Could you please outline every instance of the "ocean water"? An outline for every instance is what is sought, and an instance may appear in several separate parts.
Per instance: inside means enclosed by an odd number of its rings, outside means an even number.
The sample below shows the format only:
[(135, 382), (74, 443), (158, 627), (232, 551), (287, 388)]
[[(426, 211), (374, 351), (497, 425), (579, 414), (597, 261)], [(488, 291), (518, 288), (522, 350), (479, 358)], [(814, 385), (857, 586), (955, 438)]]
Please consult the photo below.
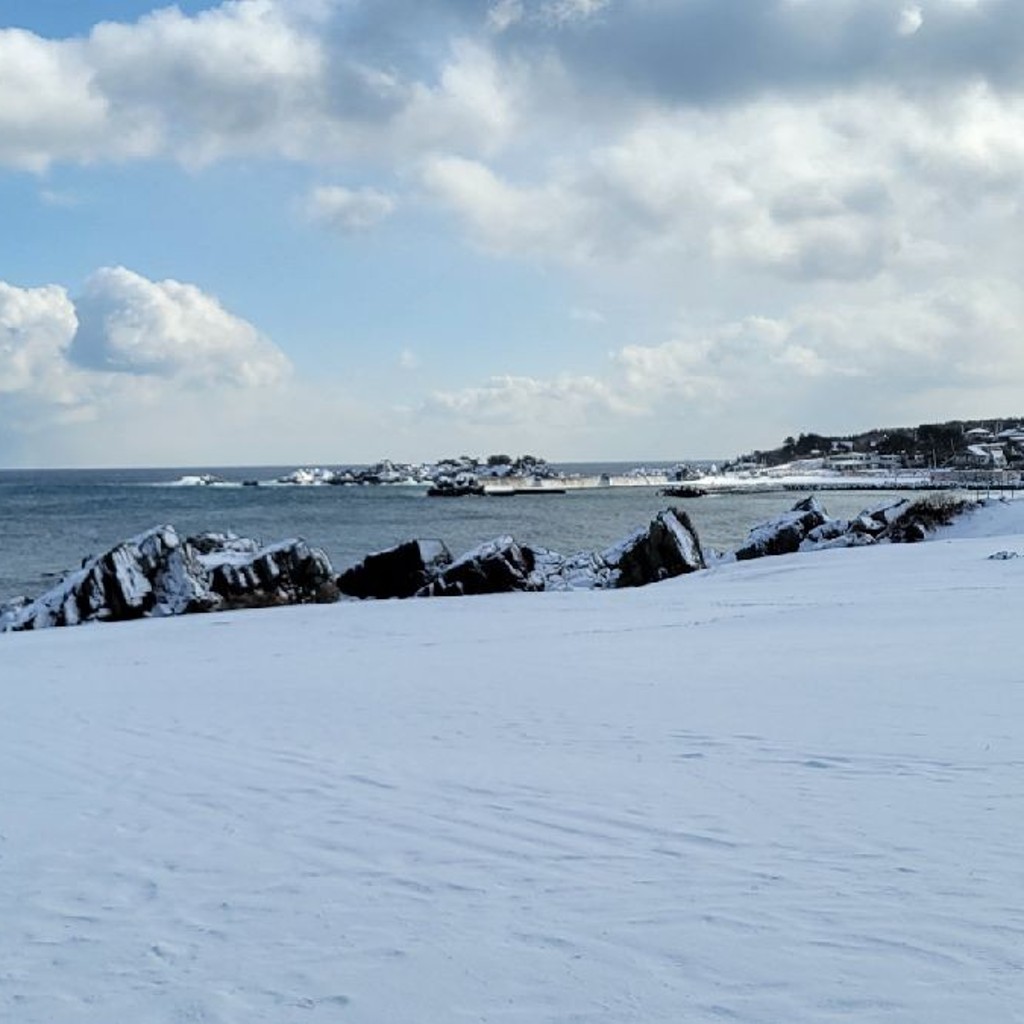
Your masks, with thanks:
[[(173, 524), (183, 535), (207, 530), (232, 531), (268, 542), (299, 536), (326, 550), (337, 570), (344, 569), (369, 553), (415, 537), (443, 539), (455, 556), (498, 535), (511, 534), (518, 540), (565, 553), (602, 548), (621, 539), (671, 504), (688, 511), (705, 546), (725, 551), (741, 543), (751, 526), (785, 511), (804, 495), (797, 493), (716, 494), (694, 499), (668, 499), (651, 486), (591, 489), (546, 496), (428, 498), (424, 488), (397, 486), (361, 487), (171, 487), (183, 475), (211, 471), (229, 480), (272, 480), (295, 467), (59, 471), (0, 471), (0, 601), (21, 594), (37, 596), (83, 559), (158, 524)], [(894, 492), (861, 493), (827, 492), (818, 495), (833, 515), (850, 515)], [(618, 473), (632, 467), (619, 464), (562, 466), (568, 471)]]

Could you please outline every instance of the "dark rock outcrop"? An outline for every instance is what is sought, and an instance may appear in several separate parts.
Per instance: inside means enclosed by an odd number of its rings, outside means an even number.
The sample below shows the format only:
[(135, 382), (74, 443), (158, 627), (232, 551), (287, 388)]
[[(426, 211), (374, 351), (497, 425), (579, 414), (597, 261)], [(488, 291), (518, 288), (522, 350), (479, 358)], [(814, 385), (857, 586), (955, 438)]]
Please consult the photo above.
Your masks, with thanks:
[(430, 583), (418, 591), (418, 596), (462, 596), (523, 591), (535, 591), (544, 589), (542, 579), (533, 573), (538, 560), (533, 549), (519, 544), (510, 536), (503, 536), (479, 546), (453, 562)]
[(614, 573), (613, 585), (617, 588), (636, 587), (696, 571), (706, 567), (698, 536), (687, 514), (680, 509), (669, 509), (659, 513), (646, 529), (639, 530), (620, 544), (603, 552), (601, 557)]
[(325, 586), (332, 583), (333, 571), (326, 554), (301, 540), (293, 539), (267, 547), (241, 553), (234, 549), (229, 552), (214, 551), (200, 557), (209, 574), (209, 589), (222, 600), (222, 607), (232, 608), (310, 603), (322, 600)]
[(735, 553), (737, 561), (797, 552), (810, 532), (829, 522), (829, 517), (821, 503), (814, 497), (809, 497), (799, 502), (788, 512), (774, 519), (758, 525), (751, 530), (746, 541)]
[(960, 499), (940, 499), (928, 498), (913, 502), (903, 498), (891, 499), (863, 511), (849, 520), (829, 517), (816, 498), (810, 497), (800, 502), (788, 513), (753, 528), (743, 546), (735, 552), (735, 559), (742, 560), (797, 551), (812, 551), (840, 547), (857, 547), (881, 542), (908, 543), (923, 540), (939, 526), (947, 525), (968, 508), (968, 503)]
[(431, 584), (420, 591), (419, 596), (447, 596), (505, 592), (583, 589), (609, 589), (641, 586), (705, 568), (700, 542), (689, 518), (681, 510), (669, 509), (658, 514), (648, 527), (636, 531), (619, 544), (600, 552), (583, 552), (566, 557), (545, 549), (520, 545), (511, 536), (504, 536), (479, 547), (453, 563)]
[(332, 572), (327, 555), (297, 539), (262, 548), (256, 541), (227, 534), (206, 534), (183, 541), (172, 526), (160, 526), (121, 543), (100, 556), (86, 560), (81, 569), (66, 576), (58, 585), (35, 600), (17, 602), (0, 610), (0, 631), (19, 631), (100, 621), (118, 621), (269, 604), (301, 603), (321, 599)]
[(351, 597), (381, 599), (410, 597), (431, 584), (452, 562), (452, 557), (447, 547), (440, 540), (412, 540), (388, 549), (368, 555), (361, 563), (345, 571), (337, 578), (336, 585), (341, 593)]

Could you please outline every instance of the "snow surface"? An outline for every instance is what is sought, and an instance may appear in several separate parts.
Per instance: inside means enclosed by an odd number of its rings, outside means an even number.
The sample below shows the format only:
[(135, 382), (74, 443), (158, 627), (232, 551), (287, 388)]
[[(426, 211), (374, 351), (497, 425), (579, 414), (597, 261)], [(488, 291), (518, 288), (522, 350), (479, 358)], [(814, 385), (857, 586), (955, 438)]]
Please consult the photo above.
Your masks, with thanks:
[(0, 636), (0, 1019), (20, 1024), (222, 1022), (679, 1022), (999, 1024), (1024, 1020), (1024, 678), (1017, 628), (1024, 559), (988, 560), (996, 550), (1024, 550), (1024, 507), (985, 507), (940, 538), (924, 544), (827, 551), (725, 565), (643, 589), (308, 606)]

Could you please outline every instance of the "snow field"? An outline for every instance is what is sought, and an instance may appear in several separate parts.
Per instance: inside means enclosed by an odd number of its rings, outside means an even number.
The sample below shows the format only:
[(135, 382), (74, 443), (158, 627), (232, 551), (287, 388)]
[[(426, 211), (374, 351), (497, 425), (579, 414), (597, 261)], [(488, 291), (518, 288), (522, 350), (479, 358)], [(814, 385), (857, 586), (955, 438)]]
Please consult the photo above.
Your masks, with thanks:
[[(996, 549), (1024, 550), (1024, 536), (983, 536), (911, 546), (841, 550), (730, 565), (639, 590), (300, 607), (7, 635), (0, 640), (0, 1018), (21, 1024), (220, 1022), (666, 1022), (693, 1021), (999, 1024), (1024, 1020), (1024, 673), (1017, 624), (1024, 560), (988, 561)], [(960, 531), (995, 535), (1009, 520), (999, 511)]]

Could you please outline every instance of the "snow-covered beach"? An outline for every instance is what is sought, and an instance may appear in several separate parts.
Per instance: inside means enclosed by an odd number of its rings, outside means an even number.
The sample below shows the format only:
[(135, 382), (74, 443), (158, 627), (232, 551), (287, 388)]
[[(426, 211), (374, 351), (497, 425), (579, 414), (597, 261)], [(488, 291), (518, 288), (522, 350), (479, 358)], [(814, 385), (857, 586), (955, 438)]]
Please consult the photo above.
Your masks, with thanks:
[(732, 564), (637, 590), (298, 607), (6, 635), (1, 638), (0, 1003), (3, 1018), (25, 1024), (86, 1022), (555, 1021), (1017, 1022), (1024, 1004), (1024, 677), (1015, 625), (1024, 558), (990, 559), (997, 552), (1024, 552), (1024, 503), (993, 503), (922, 544), (827, 551)]

